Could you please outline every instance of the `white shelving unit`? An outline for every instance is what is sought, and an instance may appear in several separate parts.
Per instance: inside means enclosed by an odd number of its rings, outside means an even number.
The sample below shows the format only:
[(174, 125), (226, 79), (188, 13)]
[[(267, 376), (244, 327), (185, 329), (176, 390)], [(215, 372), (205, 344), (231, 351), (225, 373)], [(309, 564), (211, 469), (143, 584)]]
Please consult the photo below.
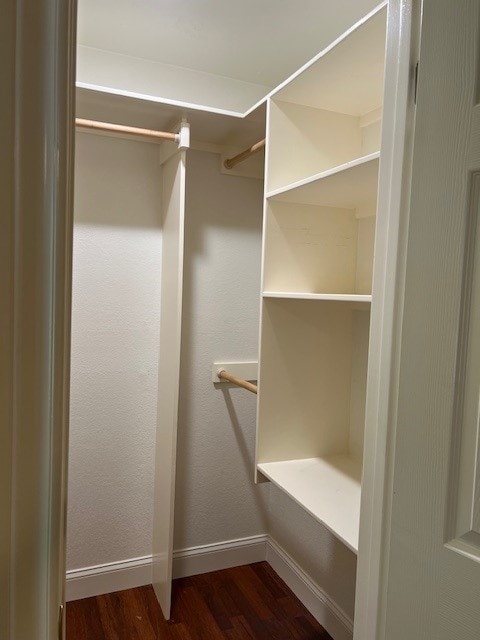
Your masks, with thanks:
[(272, 481), (356, 553), (358, 544), (370, 315), (370, 306), (375, 303), (372, 288), (380, 148), (387, 9), (385, 5), (356, 25), (280, 88), (267, 102), (266, 182), (263, 247), (263, 268), (258, 417), (256, 460), (258, 479)]

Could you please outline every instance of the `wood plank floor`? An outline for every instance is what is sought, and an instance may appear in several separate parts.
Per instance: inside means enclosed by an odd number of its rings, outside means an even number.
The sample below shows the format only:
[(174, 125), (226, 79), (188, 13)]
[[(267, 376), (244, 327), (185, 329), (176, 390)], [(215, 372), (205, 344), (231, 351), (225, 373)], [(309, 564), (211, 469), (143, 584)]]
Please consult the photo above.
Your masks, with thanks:
[(165, 622), (151, 586), (143, 587), (71, 602), (66, 605), (67, 640), (309, 640), (332, 640), (329, 636), (265, 561), (251, 565), (224, 570), (177, 580), (173, 582), (172, 621)]

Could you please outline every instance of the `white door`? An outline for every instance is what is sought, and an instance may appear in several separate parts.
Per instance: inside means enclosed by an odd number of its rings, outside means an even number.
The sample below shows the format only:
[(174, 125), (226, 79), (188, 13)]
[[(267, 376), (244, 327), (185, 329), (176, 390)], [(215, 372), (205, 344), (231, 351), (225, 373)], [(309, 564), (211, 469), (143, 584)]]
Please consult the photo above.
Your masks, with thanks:
[(382, 581), (377, 639), (400, 640), (480, 640), (480, 463), (479, 434), (480, 360), (480, 39), (480, 0), (423, 0), (423, 10), (411, 192), (404, 211), (409, 213), (406, 241), (404, 294), (397, 292), (398, 315), (397, 394), (390, 416), (390, 440), (384, 538), (382, 548)]
[(153, 586), (164, 615), (167, 620), (170, 616), (173, 549), (173, 536), (177, 425), (179, 393), (183, 282), (184, 233), (186, 178), (185, 174), (186, 150), (180, 150), (167, 159), (162, 166), (162, 255), (159, 370), (158, 383), (158, 405), (154, 499), (153, 556)]

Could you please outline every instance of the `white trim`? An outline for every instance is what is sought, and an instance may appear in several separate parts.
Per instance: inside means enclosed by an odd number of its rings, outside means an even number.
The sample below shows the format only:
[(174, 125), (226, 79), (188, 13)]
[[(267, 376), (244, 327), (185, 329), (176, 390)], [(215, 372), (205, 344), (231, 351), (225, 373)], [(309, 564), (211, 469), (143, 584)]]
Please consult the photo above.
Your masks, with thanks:
[(378, 640), (383, 637), (379, 620), (383, 610), (383, 577), (388, 568), (384, 558), (389, 542), (389, 501), (392, 494), (391, 484), (394, 470), (391, 461), (392, 434), (389, 430), (394, 418), (398, 386), (396, 382), (401, 328), (397, 321), (401, 316), (403, 283), (405, 275), (406, 253), (406, 230), (408, 226), (408, 213), (404, 205), (409, 188), (415, 114), (414, 95), (414, 67), (419, 55), (419, 33), (421, 17), (421, 3), (410, 0), (390, 0), (388, 9), (385, 94), (384, 98), (378, 199), (377, 210), (381, 212), (377, 219), (375, 250), (376, 254), (373, 281), (373, 304), (371, 310), (368, 377), (365, 425), (365, 435), (355, 609), (356, 615), (355, 640)]
[[(213, 544), (209, 544), (173, 551), (173, 578), (185, 577), (263, 561), (267, 561), (308, 610), (335, 640), (352, 640), (353, 621), (311, 578), (281, 546), (267, 534), (253, 536)], [(152, 555), (67, 571), (66, 601), (70, 601), (150, 584), (152, 583)]]
[(307, 609), (335, 640), (352, 640), (353, 632), (353, 620), (328, 596), (280, 545), (276, 541), (269, 537), (266, 552), (266, 560)]
[(145, 585), (152, 583), (152, 555), (117, 562), (107, 563), (90, 567), (66, 571), (66, 601), (71, 601)]
[(262, 561), (266, 560), (266, 548), (268, 536), (264, 534), (214, 544), (210, 544), (174, 551), (173, 558), (173, 577), (176, 578), (194, 575)]
[[(173, 558), (173, 578), (185, 577), (252, 563), (264, 561), (266, 557), (266, 545), (268, 536), (263, 534), (254, 536), (217, 543), (198, 546), (174, 551)], [(67, 583), (66, 600), (70, 601), (145, 585), (152, 584), (152, 555), (67, 571), (66, 578)]]
[[(77, 81), (75, 87), (85, 89), (97, 92), (133, 98), (139, 100), (163, 104), (181, 108), (207, 112), (211, 113), (239, 118), (243, 118), (247, 115), (240, 111), (236, 111), (202, 105), (178, 100), (126, 90), (107, 87), (91, 83)], [(259, 107), (265, 99), (264, 99), (258, 103)]]
[(388, 5), (388, 0), (383, 0), (375, 8), (354, 24), (348, 29), (306, 63), (302, 66), (268, 93), (256, 103), (251, 106), (248, 110), (243, 113), (244, 119), (269, 99), (274, 98), (279, 92), (326, 55), (333, 49), (364, 24), (374, 17)]

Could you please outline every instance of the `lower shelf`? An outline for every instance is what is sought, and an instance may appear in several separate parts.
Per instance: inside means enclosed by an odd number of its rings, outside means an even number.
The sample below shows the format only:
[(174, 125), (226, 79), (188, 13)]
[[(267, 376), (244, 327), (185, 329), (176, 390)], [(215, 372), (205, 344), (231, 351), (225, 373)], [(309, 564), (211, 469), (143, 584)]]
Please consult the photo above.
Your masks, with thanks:
[(358, 546), (361, 487), (361, 463), (347, 454), (322, 458), (313, 458), (258, 464), (258, 470), (287, 494), (329, 530), (353, 551), (357, 554)]

